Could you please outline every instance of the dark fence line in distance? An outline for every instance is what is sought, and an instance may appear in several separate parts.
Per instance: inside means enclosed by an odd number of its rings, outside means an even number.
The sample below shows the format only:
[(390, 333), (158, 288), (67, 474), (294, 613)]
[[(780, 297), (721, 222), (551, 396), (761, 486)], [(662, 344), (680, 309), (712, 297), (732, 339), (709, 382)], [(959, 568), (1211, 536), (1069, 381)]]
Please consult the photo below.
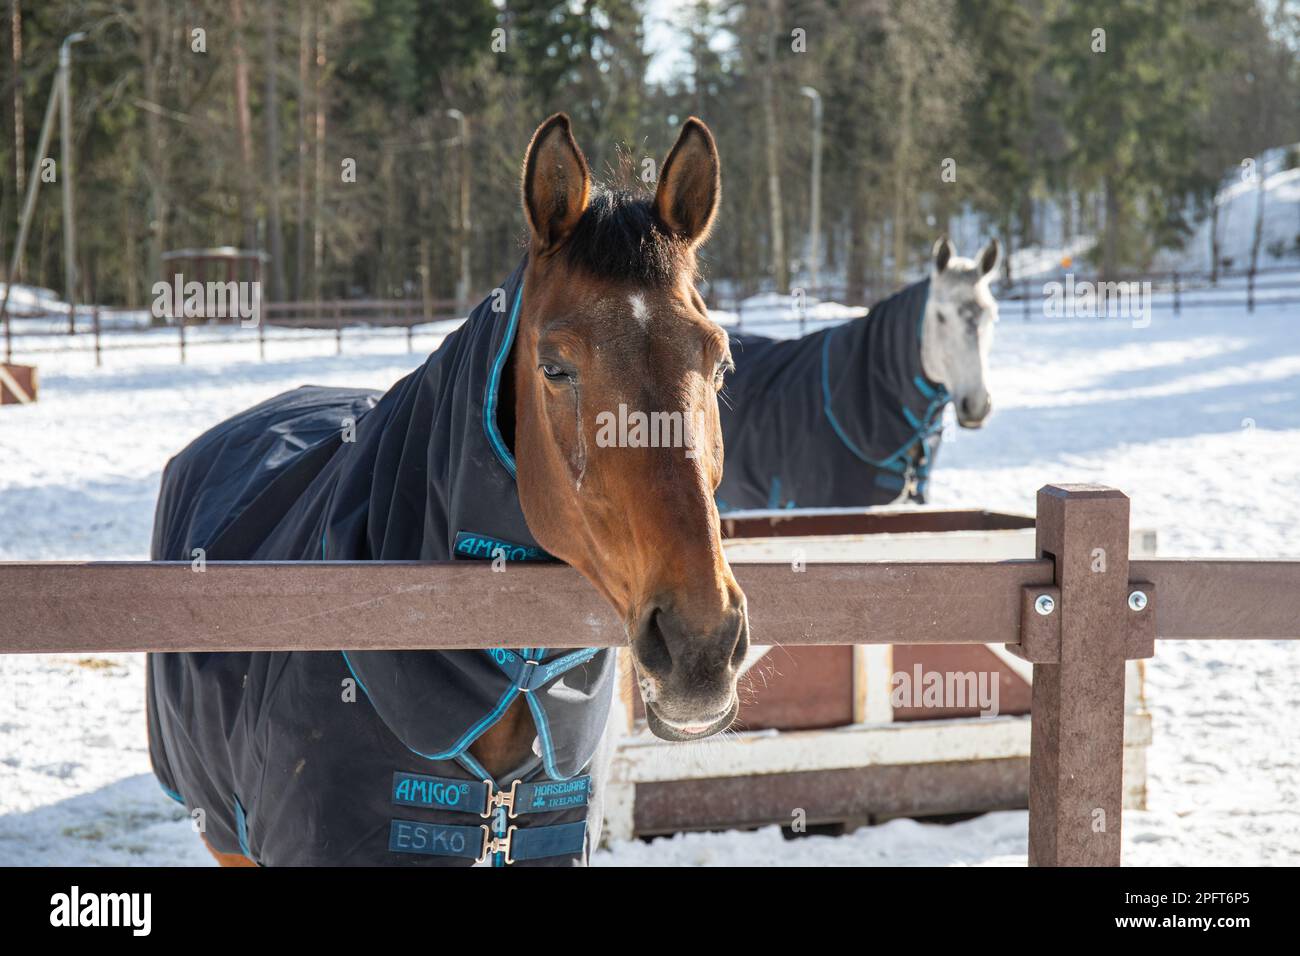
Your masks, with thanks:
[[(454, 322), (463, 317), (452, 300), (436, 300), (426, 304), (421, 300), (340, 300), (334, 301), (271, 303), (262, 304), (260, 319), (247, 336), (227, 336), (217, 339), (195, 339), (186, 334), (196, 329), (235, 326), (241, 321), (236, 318), (213, 320), (168, 317), (165, 325), (145, 323), (104, 327), (104, 318), (114, 315), (137, 316), (149, 314), (147, 310), (100, 306), (91, 307), (89, 327), (78, 327), (76, 318), (63, 312), (39, 311), (10, 313), (10, 320), (69, 319), (70, 332), (14, 330), (12, 321), (6, 321), (6, 361), (12, 361), (15, 339), (46, 338), (56, 335), (90, 336), (91, 344), (62, 347), (37, 347), (21, 349), (27, 355), (94, 352), (97, 366), (102, 364), (102, 353), (140, 349), (179, 348), (180, 363), (185, 363), (188, 348), (217, 344), (258, 343), (260, 359), (266, 359), (266, 343), (314, 341), (332, 338), (336, 343), (336, 354), (342, 354), (344, 333), (348, 328), (405, 332), (408, 352), (413, 351), (415, 335), (444, 335), (450, 326), (416, 330), (420, 326)], [(153, 335), (168, 328), (177, 334), (176, 341), (144, 341), (105, 346), (103, 340), (106, 331), (119, 335)], [(316, 330), (321, 334), (268, 335), (268, 328)]]
[[(99, 366), (104, 352), (177, 347), (182, 364), (189, 348), (216, 344), (257, 343), (262, 360), (266, 359), (266, 343), (312, 341), (333, 337), (338, 355), (343, 353), (344, 332), (349, 329), (405, 332), (408, 352), (413, 351), (415, 335), (443, 335), (450, 327), (416, 328), (463, 319), (465, 311), (455, 300), (359, 299), (266, 303), (261, 306), (261, 319), (250, 335), (208, 340), (189, 338), (187, 331), (213, 324), (212, 320), (169, 319), (167, 324), (111, 325), (112, 335), (156, 333), (159, 328), (175, 329), (178, 338), (172, 343), (154, 341), (104, 346), (104, 319), (114, 315), (145, 315), (147, 310), (105, 306), (91, 306), (89, 323), (85, 323), (85, 306), (76, 314), (47, 310), (10, 313), (5, 319), (5, 361), (12, 362), (18, 340), (64, 334), (90, 336), (90, 343), (83, 346), (23, 348), (22, 354), (94, 353)], [(1279, 266), (1253, 270), (1184, 272), (1124, 273), (1105, 279), (1098, 276), (1073, 276), (1074, 286), (1111, 287), (1111, 283), (1150, 283), (1151, 302), (1142, 303), (1144, 311), (1171, 311), (1176, 317), (1185, 309), (1234, 308), (1244, 304), (1251, 314), (1258, 307), (1300, 306), (1300, 267)], [(746, 319), (745, 312), (771, 311), (772, 307), (744, 309), (744, 299), (724, 295), (704, 284), (709, 308), (735, 314), (734, 330), (797, 329), (799, 335), (845, 321), (847, 317), (813, 318), (804, 314), (799, 302), (845, 302), (848, 287), (840, 282), (779, 295), (771, 288), (744, 292), (745, 299), (758, 295), (776, 295), (791, 300), (793, 315)], [(1004, 315), (1019, 313), (1025, 322), (1045, 313), (1049, 283), (1066, 283), (1067, 273), (992, 285)], [(23, 330), (15, 324), (35, 319), (68, 321), (68, 332)], [(267, 335), (268, 328), (314, 330), (322, 334), (286, 336)], [(1072, 318), (1118, 318), (1110, 308), (1098, 306), (1090, 313)], [(895, 289), (868, 285), (867, 299), (876, 302)], [(1296, 293), (1292, 295), (1258, 297), (1260, 293)], [(219, 325), (233, 325), (238, 319), (216, 320)], [(865, 311), (866, 305), (848, 307)]]
[[(1086, 284), (1097, 287), (1112, 283), (1151, 283), (1152, 310), (1170, 311), (1179, 316), (1183, 309), (1234, 308), (1244, 304), (1250, 313), (1257, 307), (1300, 305), (1300, 263), (1293, 265), (1260, 268), (1253, 270), (1187, 271), (1177, 270), (1140, 273), (1119, 273), (1107, 278), (1064, 271), (1011, 282), (995, 281), (991, 288), (1006, 315), (1008, 303), (1018, 303), (1020, 315), (1027, 321), (1033, 317), (1034, 303), (1044, 304), (1048, 299), (1047, 284), (1057, 282), (1064, 284), (1071, 274), (1076, 289)], [(791, 293), (777, 293), (771, 282), (748, 287), (740, 294), (724, 294), (715, 289), (706, 288), (705, 298), (711, 309), (735, 313), (738, 319), (733, 328), (789, 327), (791, 321), (798, 321), (800, 330), (812, 330), (844, 320), (808, 318), (745, 319), (744, 300), (760, 295), (779, 295), (795, 303), (801, 289), (804, 302), (845, 302), (850, 297), (846, 283), (824, 284), (814, 288), (793, 286)], [(872, 303), (897, 291), (898, 286), (867, 284), (865, 298)], [(1295, 292), (1295, 296), (1257, 298), (1258, 292)], [(1223, 293), (1222, 297), (1204, 298), (1206, 292)], [(1104, 309), (1099, 309), (1097, 318), (1107, 318)], [(1272, 282), (1273, 275), (1285, 277)]]

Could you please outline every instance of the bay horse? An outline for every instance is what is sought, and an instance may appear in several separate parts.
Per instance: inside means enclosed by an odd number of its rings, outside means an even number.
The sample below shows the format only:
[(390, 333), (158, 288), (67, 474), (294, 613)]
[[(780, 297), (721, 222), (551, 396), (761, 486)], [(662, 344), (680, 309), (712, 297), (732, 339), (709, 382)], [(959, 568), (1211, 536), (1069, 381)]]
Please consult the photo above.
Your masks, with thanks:
[[(665, 162), (653, 197), (595, 187), (566, 115), (556, 114), (535, 130), (523, 164), (522, 203), (529, 234), (527, 254), (511, 276), (415, 371), (386, 392), (306, 387), (277, 396), (209, 430), (167, 464), (159, 497), (151, 553), (158, 560), (262, 560), (560, 560), (574, 567), (604, 596), (623, 621), (652, 731), (669, 741), (702, 739), (730, 725), (737, 711), (736, 677), (749, 645), (745, 599), (724, 557), (714, 496), (723, 462), (717, 393), (730, 360), (727, 335), (711, 321), (696, 287), (696, 251), (710, 233), (720, 197), (720, 162), (711, 132), (698, 118), (687, 120)], [(203, 839), (220, 862), (233, 864), (552, 865), (584, 863), (599, 831), (605, 734), (615, 674), (612, 650), (547, 651), (545, 633), (524, 650), (150, 654), (146, 689), (151, 758), (162, 787), (203, 823)], [(620, 404), (701, 422), (692, 450), (596, 442), (596, 419)]]
[(802, 507), (860, 507), (926, 500), (929, 476), (941, 441), (943, 407), (953, 402), (959, 426), (979, 429), (993, 409), (986, 380), (997, 305), (988, 285), (1000, 255), (997, 240), (991, 240), (974, 260), (956, 257), (952, 244), (943, 237), (934, 246), (929, 277), (874, 305), (866, 316), (795, 339), (773, 339), (748, 334), (731, 336), (736, 368), (729, 377), (721, 414), (727, 465), (717, 498), (721, 511)]

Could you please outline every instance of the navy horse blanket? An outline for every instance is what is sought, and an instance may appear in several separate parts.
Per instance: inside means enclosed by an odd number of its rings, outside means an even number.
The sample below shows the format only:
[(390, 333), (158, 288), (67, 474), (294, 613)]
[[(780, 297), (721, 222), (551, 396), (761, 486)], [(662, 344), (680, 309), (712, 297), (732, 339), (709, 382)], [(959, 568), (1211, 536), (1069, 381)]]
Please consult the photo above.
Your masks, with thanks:
[[(560, 864), (584, 861), (600, 824), (598, 775), (614, 682), (614, 653), (604, 650), (557, 651), (534, 647), (523, 650), (150, 654), (147, 672), (147, 709), (151, 762), (164, 789), (203, 822), (204, 839), (219, 853), (242, 853), (260, 864), (455, 865), (479, 861)], [(515, 491), (515, 461), (497, 425), (499, 384), (518, 325), (524, 265), (419, 367), (385, 393), (306, 386), (270, 399), (209, 430), (169, 462), (163, 475), (151, 547), (154, 560), (234, 560), (552, 560), (530, 535)], [(496, 781), (468, 753), (471, 745), (523, 694), (538, 731), (532, 761)]]
[(795, 339), (774, 339), (742, 333), (730, 336), (734, 368), (720, 406), (725, 455), (724, 477), (716, 495), (720, 510), (872, 506), (904, 501), (925, 502), (928, 480), (941, 440), (942, 410), (951, 398), (943, 387), (925, 376), (921, 362), (921, 329), (929, 287), (925, 279), (874, 305), (866, 316)]

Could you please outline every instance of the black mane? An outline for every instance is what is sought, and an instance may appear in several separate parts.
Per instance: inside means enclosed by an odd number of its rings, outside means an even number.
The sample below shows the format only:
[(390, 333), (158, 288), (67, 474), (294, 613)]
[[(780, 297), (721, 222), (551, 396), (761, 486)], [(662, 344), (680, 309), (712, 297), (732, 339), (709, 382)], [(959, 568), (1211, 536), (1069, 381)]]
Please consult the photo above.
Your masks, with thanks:
[(600, 278), (654, 285), (668, 284), (689, 262), (686, 244), (671, 235), (663, 226), (654, 212), (652, 198), (621, 189), (595, 187), (586, 210), (566, 242), (562, 253), (570, 264)]

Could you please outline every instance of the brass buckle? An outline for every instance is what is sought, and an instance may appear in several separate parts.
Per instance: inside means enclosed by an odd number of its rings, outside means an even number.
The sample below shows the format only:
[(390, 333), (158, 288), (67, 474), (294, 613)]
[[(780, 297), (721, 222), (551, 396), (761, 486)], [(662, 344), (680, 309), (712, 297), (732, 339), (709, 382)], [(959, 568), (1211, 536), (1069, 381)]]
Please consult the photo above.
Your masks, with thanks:
[(480, 813), (481, 818), (487, 819), (491, 817), (496, 808), (506, 807), (508, 817), (512, 819), (516, 818), (515, 803), (517, 795), (517, 790), (520, 781), (516, 780), (508, 790), (498, 790), (492, 781), (486, 779), (482, 782), (487, 786), (487, 797), (484, 811)]
[(494, 853), (501, 852), (505, 854), (505, 863), (509, 865), (515, 862), (511, 854), (512, 839), (517, 827), (512, 825), (508, 828), (505, 837), (494, 837), (488, 825), (482, 825), (483, 835), (483, 841), (481, 853), (476, 862), (484, 864)]

